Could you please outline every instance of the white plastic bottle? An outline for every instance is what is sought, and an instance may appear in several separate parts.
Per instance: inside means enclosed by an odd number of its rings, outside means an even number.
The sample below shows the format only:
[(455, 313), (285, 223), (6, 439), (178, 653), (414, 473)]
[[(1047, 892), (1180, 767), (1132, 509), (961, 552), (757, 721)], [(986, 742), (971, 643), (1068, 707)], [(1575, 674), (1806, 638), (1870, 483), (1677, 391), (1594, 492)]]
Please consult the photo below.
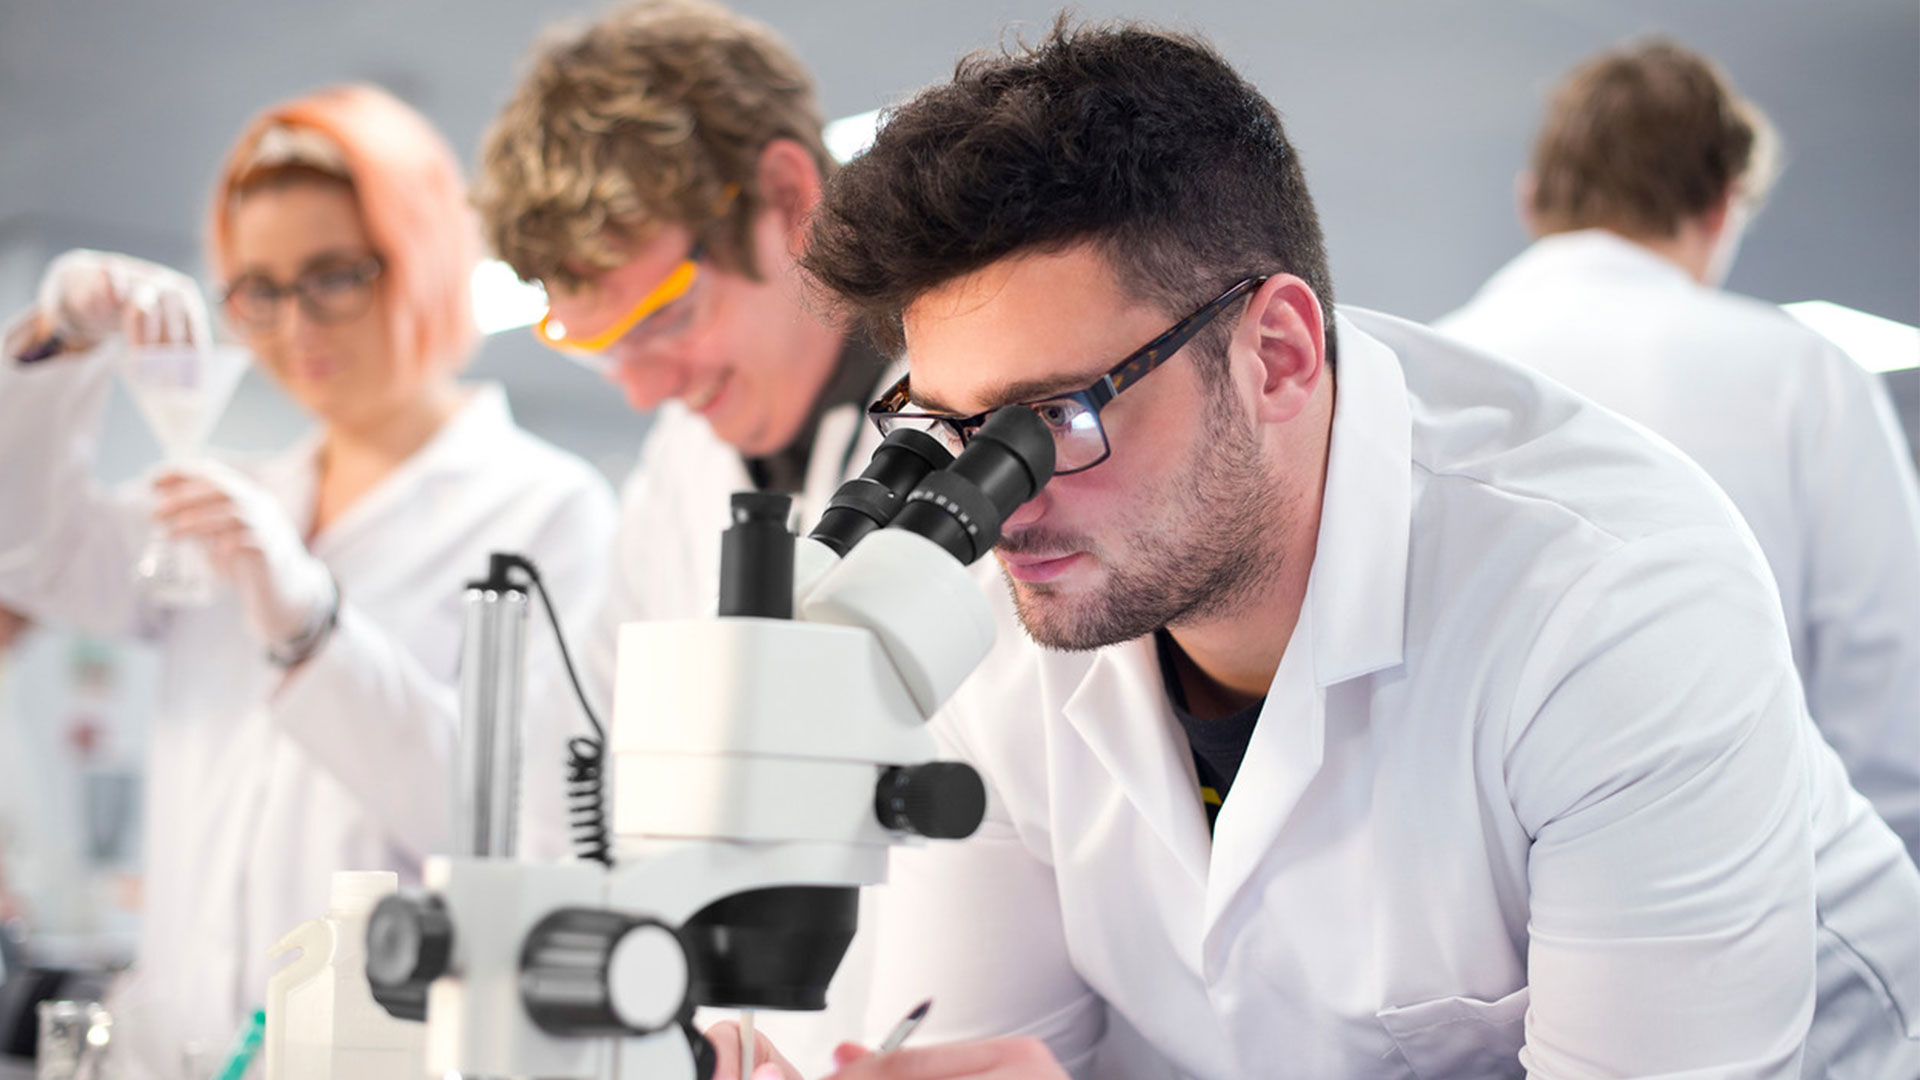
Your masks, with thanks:
[(274, 958), (298, 949), (300, 956), (269, 979), (266, 1010), (266, 1080), (420, 1080), (425, 1074), (425, 1024), (396, 1020), (372, 999), (364, 971), (366, 926), (373, 906), (397, 888), (397, 876), (390, 872), (337, 872), (332, 876), (330, 909), (325, 917), (305, 922), (274, 945)]

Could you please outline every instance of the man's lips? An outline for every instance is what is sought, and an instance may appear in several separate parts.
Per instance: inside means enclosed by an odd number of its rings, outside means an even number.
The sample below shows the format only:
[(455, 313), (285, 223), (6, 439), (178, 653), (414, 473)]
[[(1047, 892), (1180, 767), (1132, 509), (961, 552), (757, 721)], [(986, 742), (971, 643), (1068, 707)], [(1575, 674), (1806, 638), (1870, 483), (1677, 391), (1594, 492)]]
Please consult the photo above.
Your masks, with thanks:
[(1062, 555), (1046, 555), (1033, 553), (1011, 554), (1002, 552), (998, 555), (1009, 575), (1019, 581), (1035, 583), (1050, 581), (1065, 573), (1085, 557), (1080, 553), (1069, 553)]

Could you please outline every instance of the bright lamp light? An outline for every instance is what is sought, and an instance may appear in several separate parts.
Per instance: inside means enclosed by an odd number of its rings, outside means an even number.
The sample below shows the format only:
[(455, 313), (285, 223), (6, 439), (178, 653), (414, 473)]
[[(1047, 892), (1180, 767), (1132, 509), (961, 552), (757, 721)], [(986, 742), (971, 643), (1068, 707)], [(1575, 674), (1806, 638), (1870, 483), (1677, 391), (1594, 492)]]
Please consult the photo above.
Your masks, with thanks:
[(489, 259), (481, 262), (475, 269), (471, 282), (472, 308), (476, 323), (483, 334), (492, 334), (534, 324), (546, 310), (546, 294), (539, 286), (520, 281), (512, 269), (505, 262)]
[(1781, 305), (1790, 315), (1828, 339), (1868, 370), (1883, 373), (1920, 367), (1920, 328), (1827, 301), (1803, 301)]

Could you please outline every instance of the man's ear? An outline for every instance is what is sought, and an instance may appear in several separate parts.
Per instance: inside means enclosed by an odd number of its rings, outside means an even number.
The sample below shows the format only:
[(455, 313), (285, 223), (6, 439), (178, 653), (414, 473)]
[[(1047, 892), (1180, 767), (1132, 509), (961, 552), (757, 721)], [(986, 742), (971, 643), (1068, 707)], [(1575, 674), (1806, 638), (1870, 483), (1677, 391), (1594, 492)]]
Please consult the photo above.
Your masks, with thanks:
[(766, 207), (777, 212), (785, 230), (791, 235), (801, 229), (819, 200), (823, 181), (819, 167), (811, 153), (799, 143), (789, 138), (774, 138), (760, 151), (756, 168), (756, 180), (759, 192)]
[(1324, 315), (1318, 298), (1305, 280), (1293, 275), (1275, 275), (1254, 292), (1236, 330), (1229, 355), (1237, 377), (1243, 372), (1253, 396), (1257, 421), (1285, 423), (1303, 411), (1323, 376), (1326, 364)]
[(1730, 185), (1724, 194), (1700, 213), (1697, 217), (1701, 229), (1709, 238), (1712, 243), (1716, 244), (1720, 241), (1721, 235), (1733, 219), (1733, 206), (1739, 196), (1735, 186)]
[(1534, 201), (1537, 188), (1537, 177), (1529, 170), (1523, 170), (1515, 175), (1514, 184), (1515, 210), (1519, 221), (1530, 238), (1537, 239), (1543, 234), (1534, 212)]

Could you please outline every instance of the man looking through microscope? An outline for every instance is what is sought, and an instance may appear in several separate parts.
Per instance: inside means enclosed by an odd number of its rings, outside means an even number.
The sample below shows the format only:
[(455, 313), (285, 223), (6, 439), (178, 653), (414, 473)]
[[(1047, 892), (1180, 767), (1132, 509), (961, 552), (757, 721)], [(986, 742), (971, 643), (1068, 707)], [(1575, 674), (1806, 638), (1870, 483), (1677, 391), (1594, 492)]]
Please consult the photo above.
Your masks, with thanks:
[(1333, 306), (1323, 242), (1297, 153), (1272, 106), (1203, 42), (1148, 27), (1061, 28), (1037, 47), (975, 57), (888, 117), (874, 146), (827, 185), (804, 263), (912, 367), (871, 409), (882, 427), (914, 424), (963, 444), (990, 409), (1023, 403), (1055, 430), (1056, 479), (1006, 522), (999, 552), (1019, 622), (935, 722), (949, 753), (977, 765), (991, 789), (987, 822), (971, 841), (895, 853), (881, 923), (871, 1018), (882, 1023), (929, 995), (928, 1045), (881, 1056), (841, 1047), (842, 1079), (1085, 1075), (1108, 1017), (1124, 1018), (1167, 1069), (1189, 1076), (1480, 1077), (1498, 1075), (1914, 1076), (1920, 1069), (1920, 932), (1920, 876), (1807, 720), (1770, 577), (1733, 509), (1666, 446), (1548, 381), (1390, 317)]

